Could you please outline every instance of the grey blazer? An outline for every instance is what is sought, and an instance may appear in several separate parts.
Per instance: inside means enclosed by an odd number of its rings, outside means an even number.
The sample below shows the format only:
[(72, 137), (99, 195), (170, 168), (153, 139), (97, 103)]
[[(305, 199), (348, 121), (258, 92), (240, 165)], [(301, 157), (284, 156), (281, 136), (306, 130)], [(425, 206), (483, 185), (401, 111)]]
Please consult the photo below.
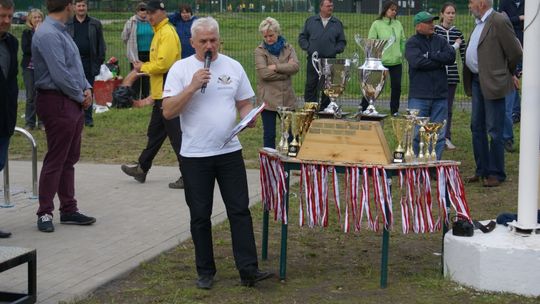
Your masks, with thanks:
[[(478, 47), (479, 82), (485, 99), (491, 100), (504, 98), (514, 87), (512, 77), (522, 57), (522, 48), (520, 42), (516, 37), (510, 21), (502, 14), (495, 11), (487, 17), (485, 26), (480, 36)], [(465, 91), (468, 96), (472, 96), (472, 73), (464, 62), (463, 71), (464, 87)]]

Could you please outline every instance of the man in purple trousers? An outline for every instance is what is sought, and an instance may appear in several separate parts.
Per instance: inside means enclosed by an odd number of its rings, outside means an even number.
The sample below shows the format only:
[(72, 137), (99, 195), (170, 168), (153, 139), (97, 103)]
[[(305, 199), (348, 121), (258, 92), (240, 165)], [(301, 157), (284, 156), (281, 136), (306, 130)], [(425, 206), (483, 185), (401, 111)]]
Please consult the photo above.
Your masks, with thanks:
[(54, 232), (53, 222), (54, 198), (57, 193), (60, 203), (60, 223), (65, 224), (88, 225), (93, 224), (97, 219), (79, 213), (75, 197), (74, 182), (74, 164), (79, 160), (81, 141), (81, 137), (84, 121), (84, 109), (88, 108), (92, 102), (91, 86), (86, 79), (77, 47), (67, 31), (66, 22), (73, 17), (74, 7), (71, 0), (46, 0), (48, 15), (33, 37), (32, 44), (33, 63), (35, 70), (35, 86), (37, 90), (37, 112), (44, 122), (46, 133), (48, 150), (44, 159), (39, 181), (39, 204), (37, 226), (41, 232)]

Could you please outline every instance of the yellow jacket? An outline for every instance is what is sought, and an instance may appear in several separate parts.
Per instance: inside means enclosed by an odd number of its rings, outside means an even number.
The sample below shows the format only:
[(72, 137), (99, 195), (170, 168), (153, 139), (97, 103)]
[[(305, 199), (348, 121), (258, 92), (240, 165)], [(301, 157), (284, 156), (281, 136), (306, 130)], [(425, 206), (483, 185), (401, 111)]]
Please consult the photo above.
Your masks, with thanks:
[(174, 63), (180, 59), (181, 49), (179, 38), (175, 29), (169, 22), (169, 18), (164, 18), (160, 23), (153, 27), (154, 35), (151, 43), (149, 56), (150, 61), (143, 64), (140, 71), (150, 75), (151, 97), (155, 100), (162, 99), (164, 80), (164, 76), (169, 70)]

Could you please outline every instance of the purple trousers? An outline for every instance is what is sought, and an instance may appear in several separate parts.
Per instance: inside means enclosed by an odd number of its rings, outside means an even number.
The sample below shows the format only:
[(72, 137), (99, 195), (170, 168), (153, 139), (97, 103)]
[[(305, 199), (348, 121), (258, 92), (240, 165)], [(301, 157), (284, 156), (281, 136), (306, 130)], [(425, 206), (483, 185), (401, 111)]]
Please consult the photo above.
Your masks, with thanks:
[(60, 92), (52, 90), (38, 90), (36, 99), (37, 113), (44, 123), (48, 150), (45, 156), (39, 180), (39, 208), (36, 215), (52, 214), (54, 209), (53, 199), (57, 193), (61, 205), (59, 209), (61, 213), (70, 213), (78, 211), (74, 185), (74, 165), (80, 159), (81, 135), (84, 123), (84, 113), (80, 104), (72, 100)]

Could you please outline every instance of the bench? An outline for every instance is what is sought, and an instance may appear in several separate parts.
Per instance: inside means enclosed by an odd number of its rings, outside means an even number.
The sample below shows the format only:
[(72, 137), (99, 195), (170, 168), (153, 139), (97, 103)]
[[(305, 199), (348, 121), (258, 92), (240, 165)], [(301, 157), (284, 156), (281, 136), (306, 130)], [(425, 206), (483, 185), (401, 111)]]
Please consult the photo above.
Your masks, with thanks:
[(28, 262), (28, 289), (27, 294), (0, 291), (0, 302), (17, 303), (35, 303), (37, 299), (37, 271), (36, 250), (32, 249), (17, 247), (0, 246), (0, 273)]

